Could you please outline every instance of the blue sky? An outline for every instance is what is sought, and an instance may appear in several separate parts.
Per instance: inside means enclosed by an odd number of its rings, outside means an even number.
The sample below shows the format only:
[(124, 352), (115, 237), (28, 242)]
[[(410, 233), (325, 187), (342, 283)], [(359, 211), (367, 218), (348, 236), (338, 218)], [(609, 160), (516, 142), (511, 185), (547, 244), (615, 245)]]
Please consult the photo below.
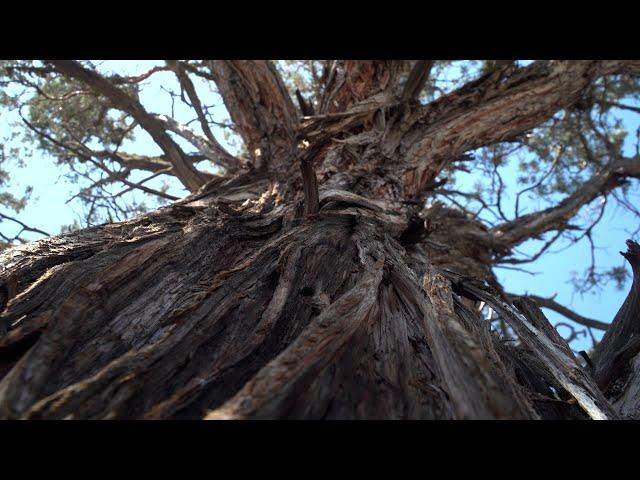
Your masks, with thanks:
[[(524, 267), (538, 274), (533, 275), (515, 271), (496, 269), (497, 276), (507, 291), (514, 293), (530, 293), (542, 296), (556, 295), (556, 300), (583, 315), (606, 322), (611, 321), (626, 296), (630, 282), (621, 291), (611, 282), (602, 289), (582, 295), (575, 294), (570, 281), (572, 271), (582, 273), (587, 266), (590, 253), (588, 242), (584, 240), (560, 253), (548, 253)], [(28, 185), (33, 187), (31, 201), (18, 217), (25, 222), (53, 234), (58, 233), (62, 225), (71, 224), (76, 219), (80, 219), (81, 206), (78, 201), (67, 202), (72, 195), (77, 192), (78, 186), (68, 181), (53, 160), (36, 152), (26, 163), (26, 167), (18, 168), (14, 161), (11, 171), (11, 191), (20, 194)], [(603, 268), (624, 265), (624, 260), (618, 252), (626, 248), (624, 242), (638, 225), (638, 219), (610, 202), (605, 211), (605, 216), (593, 232), (594, 243), (600, 248), (596, 251), (597, 266)], [(141, 101), (150, 112), (172, 115), (170, 96), (160, 87), (176, 86), (174, 75), (169, 72), (162, 72), (153, 76), (141, 93)], [(108, 61), (101, 65), (101, 69), (114, 70), (121, 74), (138, 73), (159, 63), (154, 61)], [(143, 130), (137, 129), (135, 142), (122, 147), (122, 151), (145, 154), (161, 154), (160, 150)], [(216, 104), (215, 114), (218, 121), (228, 117), (222, 101), (204, 81), (193, 79), (199, 94), (207, 104)], [(0, 139), (13, 130), (11, 123), (17, 120), (17, 115), (0, 110)], [(194, 116), (189, 108), (177, 100), (174, 105), (174, 117), (181, 122), (192, 120)], [(633, 133), (640, 125), (640, 116), (624, 112), (621, 116), (628, 131)], [(236, 151), (236, 146), (227, 142), (221, 129), (214, 126), (213, 131), (217, 139), (232, 152)], [(506, 185), (514, 182), (517, 168), (513, 165), (507, 167), (503, 175)], [(576, 349), (586, 349), (592, 345), (587, 333), (572, 345)], [(545, 311), (552, 323), (563, 322), (572, 323), (553, 311)], [(187, 192), (174, 180), (169, 192), (180, 197)], [(519, 248), (525, 253), (534, 253), (538, 244), (531, 242)], [(539, 202), (526, 199), (524, 206), (531, 210), (539, 208)], [(461, 179), (461, 184), (470, 186), (476, 180), (472, 175)], [(512, 201), (516, 187), (507, 190), (507, 202)], [(148, 185), (156, 188), (163, 182), (160, 177)], [(634, 186), (634, 199), (639, 200), (637, 182)], [(201, 130), (196, 121), (190, 125), (196, 132)], [(9, 223), (2, 223), (2, 229), (11, 232)], [(596, 338), (601, 338), (602, 332), (592, 330)], [(142, 199), (143, 195), (135, 193), (134, 198)], [(625, 147), (630, 150), (632, 142), (628, 141)], [(561, 334), (568, 332), (560, 327)], [(142, 172), (139, 178), (148, 175)]]

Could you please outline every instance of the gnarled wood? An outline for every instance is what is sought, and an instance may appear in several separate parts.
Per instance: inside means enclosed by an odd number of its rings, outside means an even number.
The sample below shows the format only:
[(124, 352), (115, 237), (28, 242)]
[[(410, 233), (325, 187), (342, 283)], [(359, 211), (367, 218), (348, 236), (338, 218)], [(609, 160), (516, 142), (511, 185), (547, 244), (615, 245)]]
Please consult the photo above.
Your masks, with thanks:
[(368, 60), (364, 61), (352, 60), (337, 60), (332, 62), (327, 78), (324, 92), (320, 105), (319, 113), (328, 114), (347, 111), (352, 106), (388, 88), (394, 88), (397, 84), (400, 65), (397, 61), (384, 61)]
[[(504, 297), (491, 270), (492, 262), (526, 237), (550, 230), (623, 176), (637, 176), (635, 161), (616, 160), (559, 206), (490, 230), (465, 214), (435, 203), (423, 209), (423, 196), (445, 164), (470, 149), (510, 137), (536, 125), (576, 100), (584, 89), (602, 75), (630, 67), (628, 62), (537, 62), (524, 69), (508, 62), (425, 107), (411, 101), (424, 83), (428, 65), (418, 63), (401, 93), (397, 62), (339, 61), (327, 80), (320, 113), (302, 121), (272, 63), (260, 61), (213, 61), (207, 65), (257, 168), (233, 168), (237, 161), (221, 150), (206, 130), (204, 138), (150, 115), (107, 80), (73, 62), (55, 62), (59, 70), (94, 87), (145, 125), (165, 151), (165, 159), (138, 159), (150, 168), (171, 164), (194, 193), (168, 207), (129, 220), (53, 237), (3, 251), (0, 263), (0, 418), (300, 418), (304, 419), (607, 418), (637, 414), (638, 366), (636, 331), (630, 319), (637, 319), (636, 244), (627, 255), (634, 269), (633, 291), (596, 354), (596, 382), (533, 303)], [(165, 129), (188, 136), (204, 156), (238, 171), (219, 177), (189, 176), (193, 164), (168, 143)], [(515, 344), (499, 336), (477, 311), (479, 301), (492, 307), (516, 334)], [(189, 96), (197, 97), (180, 64), (172, 64)], [(299, 202), (305, 197), (308, 216), (301, 215)], [(599, 389), (617, 383), (618, 391)]]
[[(618, 392), (611, 392), (612, 396), (626, 390), (619, 385), (628, 380), (629, 374), (633, 371), (629, 393), (637, 391), (638, 387), (637, 365), (640, 352), (640, 245), (634, 241), (627, 241), (628, 250), (622, 254), (632, 267), (633, 277), (631, 288), (628, 295), (616, 316), (594, 352), (595, 375), (601, 389), (605, 391), (609, 388), (617, 388)], [(640, 405), (640, 401), (636, 398), (632, 407), (628, 405), (624, 408), (627, 412), (631, 410), (637, 411)], [(620, 401), (624, 403), (629, 403), (629, 399)]]

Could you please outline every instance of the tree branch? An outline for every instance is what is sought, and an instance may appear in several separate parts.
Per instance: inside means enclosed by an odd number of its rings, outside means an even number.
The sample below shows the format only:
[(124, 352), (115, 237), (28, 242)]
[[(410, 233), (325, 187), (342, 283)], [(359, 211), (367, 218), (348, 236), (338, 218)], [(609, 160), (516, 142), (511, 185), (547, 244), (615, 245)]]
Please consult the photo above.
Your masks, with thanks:
[(230, 154), (225, 148), (220, 145), (214, 137), (208, 138), (197, 133), (188, 127), (179, 123), (172, 118), (164, 115), (156, 115), (155, 118), (163, 124), (164, 128), (179, 135), (187, 140), (196, 147), (201, 155), (215, 163), (220, 165), (230, 172), (234, 172), (241, 168), (243, 161)]
[(147, 79), (156, 73), (169, 70), (167, 66), (156, 66), (143, 73), (139, 75), (133, 76), (126, 76), (124, 77), (117, 75), (112, 76), (108, 78), (112, 83), (117, 84), (130, 84), (139, 83)]
[(83, 67), (79, 62), (64, 60), (47, 61), (61, 73), (75, 79), (87, 85), (99, 94), (103, 95), (109, 99), (115, 107), (128, 113), (147, 131), (163, 151), (174, 168), (177, 177), (191, 192), (195, 191), (206, 182), (207, 176), (196, 170), (191, 163), (186, 160), (186, 155), (180, 148), (167, 134), (162, 125), (154, 116), (149, 114), (138, 100), (132, 97), (96, 72)]
[(169, 130), (182, 136), (193, 143), (201, 153), (214, 162), (224, 166), (228, 171), (232, 172), (241, 167), (241, 161), (226, 151), (218, 142), (212, 132), (203, 110), (202, 104), (196, 92), (195, 87), (190, 78), (184, 66), (184, 62), (170, 60), (166, 60), (167, 65), (175, 74), (178, 79), (181, 86), (187, 94), (192, 106), (196, 112), (200, 124), (206, 138), (204, 138), (192, 131), (185, 126), (179, 125), (175, 120), (163, 117), (165, 125), (170, 125)]
[(632, 240), (627, 240), (627, 251), (621, 253), (629, 263), (632, 269), (633, 277), (631, 288), (624, 302), (612, 322), (610, 327), (594, 351), (593, 359), (596, 366), (595, 376), (601, 389), (605, 391), (608, 385), (617, 378), (623, 377), (630, 361), (640, 353), (640, 324), (638, 320), (640, 316), (640, 245)]
[(618, 72), (634, 62), (615, 61), (540, 61), (519, 69), (509, 65), (498, 69), (429, 104), (404, 121), (406, 126), (387, 136), (385, 148), (385, 153), (390, 156), (399, 149), (404, 152), (403, 157), (407, 165), (405, 175), (410, 197), (420, 191), (422, 186), (434, 178), (448, 162), (467, 151), (516, 136), (542, 123), (553, 116), (556, 112), (573, 104), (593, 81), (602, 76)]
[[(135, 189), (142, 189), (143, 184), (161, 175), (169, 172), (171, 167), (167, 168), (169, 169), (164, 170), (160, 170), (157, 172), (132, 185), (118, 193), (112, 196), (118, 197), (123, 195)], [(173, 200), (178, 200), (178, 198), (164, 193), (166, 199)], [(146, 192), (149, 193), (157, 194), (155, 190), (152, 192)]]
[(533, 255), (523, 259), (498, 257), (495, 261), (496, 264), (510, 264), (512, 265), (529, 263), (533, 262), (542, 256), (543, 253), (547, 251), (550, 246), (558, 240), (563, 232), (563, 230), (558, 230), (558, 232), (539, 249), (538, 252)]
[(417, 98), (427, 81), (434, 62), (433, 60), (418, 60), (413, 67), (405, 84), (403, 92), (401, 95), (401, 101), (406, 102)]
[(22, 231), (27, 231), (40, 234), (44, 236), (50, 236), (50, 234), (40, 229), (33, 227), (27, 225), (21, 221), (13, 217), (0, 213), (0, 218), (3, 219), (9, 220), (13, 222), (18, 224), (22, 228), (21, 232), (17, 234), (15, 238), (19, 237)]
[[(23, 122), (28, 128), (41, 137), (61, 148), (69, 151), (81, 158), (87, 160), (92, 156), (102, 159), (107, 158), (119, 164), (124, 168), (128, 170), (142, 170), (156, 173), (161, 172), (161, 173), (174, 176), (174, 168), (164, 155), (156, 157), (105, 150), (99, 151), (90, 150), (85, 145), (78, 143), (74, 146), (59, 141), (50, 135), (38, 129), (32, 124), (20, 113), (20, 116)], [(191, 154), (187, 156), (187, 161), (193, 164), (204, 160), (208, 158), (203, 155), (195, 154)]]
[(268, 165), (278, 151), (286, 151), (294, 147), (298, 123), (298, 114), (282, 80), (274, 65), (268, 61), (215, 60), (209, 62), (209, 67), (228, 111), (247, 147), (256, 167), (260, 168)]
[[(78, 142), (74, 146), (66, 144), (57, 140), (50, 135), (38, 129), (33, 125), (20, 113), (21, 118), (27, 127), (38, 135), (59, 147), (69, 151), (86, 161), (90, 162), (98, 168), (108, 174), (108, 177), (101, 182), (104, 183), (110, 183), (118, 181), (131, 188), (117, 195), (118, 196), (133, 189), (139, 189), (147, 193), (161, 197), (170, 200), (177, 200), (178, 198), (160, 191), (146, 187), (142, 184), (161, 174), (171, 174), (173, 170), (173, 166), (168, 162), (158, 159), (154, 159), (150, 157), (141, 157), (108, 151), (96, 151), (92, 150), (82, 143)], [(141, 182), (135, 183), (131, 182), (126, 179), (132, 168), (144, 169), (154, 171), (154, 174)], [(125, 172), (113, 172), (102, 163), (93, 159), (93, 157), (102, 159), (107, 158), (114, 161), (124, 167)]]
[(547, 298), (534, 295), (522, 295), (508, 294), (515, 298), (520, 297), (527, 298), (535, 302), (541, 307), (550, 309), (568, 318), (576, 323), (592, 328), (595, 328), (601, 330), (606, 330), (609, 328), (609, 324), (580, 315), (566, 307), (560, 304), (551, 298)]
[[(122, 152), (116, 153), (109, 151), (94, 151), (95, 156), (101, 158), (108, 158), (119, 163), (124, 167), (132, 170), (134, 169), (143, 170), (155, 173), (161, 171), (166, 174), (174, 176), (175, 172), (173, 165), (168, 160), (166, 155), (163, 155), (155, 157), (143, 155), (133, 154)], [(201, 154), (186, 154), (186, 161), (193, 164), (206, 160), (208, 157)]]
[(618, 159), (605, 166), (583, 185), (556, 206), (540, 211), (524, 215), (516, 219), (496, 226), (490, 230), (500, 244), (511, 247), (523, 242), (530, 238), (538, 236), (552, 229), (562, 230), (570, 219), (575, 216), (581, 207), (589, 203), (599, 196), (612, 190), (618, 186), (628, 177), (640, 178), (640, 158), (632, 159)]

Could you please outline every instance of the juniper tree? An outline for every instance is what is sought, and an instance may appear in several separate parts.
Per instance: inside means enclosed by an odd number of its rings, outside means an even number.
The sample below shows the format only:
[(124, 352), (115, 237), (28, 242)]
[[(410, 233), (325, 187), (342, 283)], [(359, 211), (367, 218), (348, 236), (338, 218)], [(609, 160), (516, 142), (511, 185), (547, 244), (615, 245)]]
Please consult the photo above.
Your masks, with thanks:
[[(486, 61), (457, 65), (443, 61), (311, 61), (167, 60), (133, 76), (106, 71), (93, 61), (5, 61), (0, 65), (4, 106), (19, 112), (25, 142), (53, 158), (84, 183), (77, 196), (86, 205), (85, 227), (3, 250), (0, 277), (0, 418), (274, 418), (561, 419), (638, 417), (640, 404), (638, 245), (630, 240), (625, 255), (634, 273), (629, 296), (611, 325), (578, 315), (551, 299), (513, 295), (496, 277), (494, 267), (532, 262), (560, 240), (588, 239), (608, 200), (637, 213), (628, 197), (640, 175), (640, 155), (626, 155), (618, 111), (637, 111), (640, 65), (637, 61)], [(583, 361), (543, 315), (540, 306), (554, 309), (589, 328), (608, 329), (603, 339)], [(173, 102), (188, 106), (194, 118), (188, 123), (150, 111), (140, 98), (146, 81), (159, 75), (170, 76), (177, 88), (167, 90)], [(520, 163), (519, 190), (512, 215), (503, 208), (501, 166), (515, 157)], [(150, 137), (161, 153), (156, 156), (125, 150), (138, 131)], [(480, 172), (488, 182), (472, 190), (461, 189), (455, 177), (468, 171)], [(600, 273), (592, 264), (585, 279), (587, 287), (607, 277), (624, 278), (624, 269)], [(221, 98), (229, 119), (214, 118), (204, 85)], [(522, 212), (525, 195), (535, 195), (549, 203), (544, 209)], [(517, 248), (531, 239), (541, 240), (540, 251), (526, 258)], [(158, 186), (160, 177), (179, 183), (185, 195), (169, 194), (169, 183)], [(223, 128), (240, 147), (235, 150), (215, 136)], [(135, 190), (157, 203), (131, 201)]]

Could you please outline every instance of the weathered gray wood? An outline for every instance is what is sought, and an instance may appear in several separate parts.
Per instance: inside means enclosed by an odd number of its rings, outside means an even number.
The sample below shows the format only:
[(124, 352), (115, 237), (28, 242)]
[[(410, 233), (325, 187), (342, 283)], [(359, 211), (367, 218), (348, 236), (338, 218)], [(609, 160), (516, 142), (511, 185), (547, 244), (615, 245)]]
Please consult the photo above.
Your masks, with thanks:
[(637, 417), (640, 409), (640, 398), (635, 394), (640, 390), (638, 371), (640, 352), (640, 245), (632, 240), (627, 241), (628, 250), (621, 253), (632, 267), (633, 277), (631, 288), (624, 302), (601, 341), (597, 346), (594, 352), (595, 375), (601, 389), (616, 398), (616, 403), (620, 404), (621, 412), (626, 416)]
[(548, 370), (565, 390), (571, 394), (587, 414), (593, 419), (599, 420), (616, 419), (618, 415), (599, 389), (594, 380), (581, 367), (566, 346), (554, 335), (549, 334), (551, 326), (537, 328), (533, 322), (540, 323), (544, 318), (541, 312), (537, 312), (534, 316), (528, 318), (514, 307), (500, 298), (473, 284), (467, 284), (462, 287), (479, 299), (483, 300), (493, 307), (515, 331), (521, 341), (541, 359)]

